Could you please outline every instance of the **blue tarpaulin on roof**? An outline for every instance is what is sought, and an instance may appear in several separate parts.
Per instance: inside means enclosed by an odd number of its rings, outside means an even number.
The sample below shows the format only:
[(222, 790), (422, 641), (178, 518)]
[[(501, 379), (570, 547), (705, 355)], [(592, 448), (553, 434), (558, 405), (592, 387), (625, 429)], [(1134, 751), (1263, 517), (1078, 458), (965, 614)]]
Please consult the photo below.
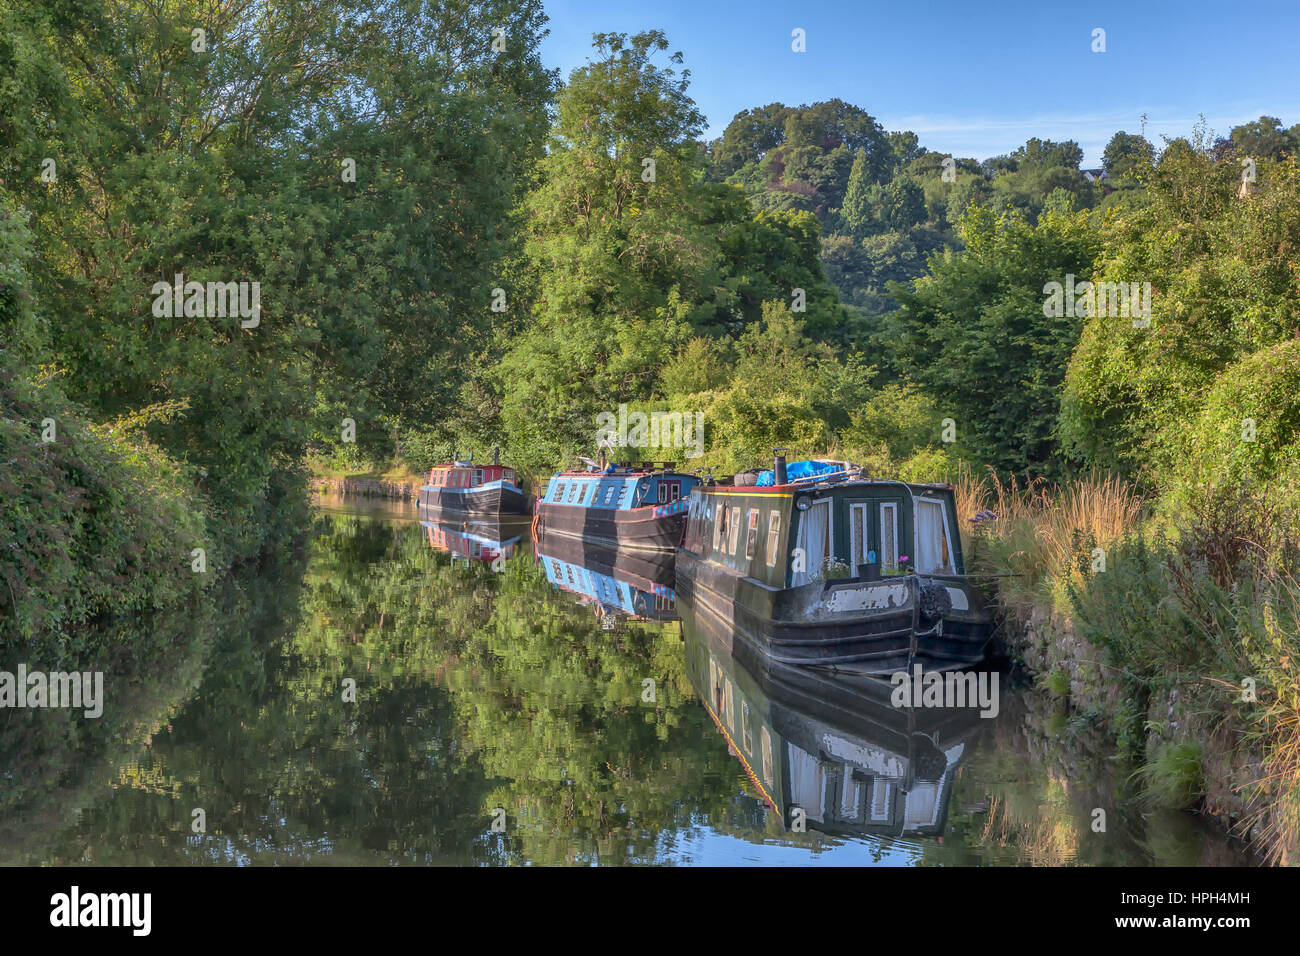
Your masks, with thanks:
[[(840, 464), (816, 460), (807, 460), (788, 463), (786, 470), (788, 482), (836, 472), (843, 468)], [(756, 486), (774, 486), (774, 471), (768, 470), (760, 473), (755, 483)]]

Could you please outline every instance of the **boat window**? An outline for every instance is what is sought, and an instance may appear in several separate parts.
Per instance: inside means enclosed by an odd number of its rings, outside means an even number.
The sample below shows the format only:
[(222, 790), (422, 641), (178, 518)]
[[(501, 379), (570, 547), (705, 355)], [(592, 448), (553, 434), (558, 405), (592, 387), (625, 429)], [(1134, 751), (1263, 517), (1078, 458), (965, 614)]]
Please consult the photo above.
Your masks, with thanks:
[(502, 474), (505, 481), (512, 483), (514, 482), (514, 472), (510, 469), (505, 469)]
[(720, 551), (726, 538), (727, 528), (727, 509), (723, 506), (719, 505), (717, 508), (717, 519), (714, 525), (713, 534), (712, 550), (715, 552)]
[(627, 484), (623, 484), (619, 489), (616, 507), (622, 507), (625, 503), (627, 498), (628, 488)]
[(777, 561), (779, 536), (781, 524), (781, 515), (779, 511), (773, 510), (769, 515), (766, 550), (766, 562), (769, 567), (774, 567)]
[(762, 768), (763, 778), (770, 788), (774, 785), (773, 775), (774, 765), (772, 739), (768, 726), (764, 725), (761, 729), (760, 734), (762, 757)]
[(832, 533), (830, 499), (811, 503), (809, 508), (801, 512), (798, 528), (797, 546), (802, 552), (802, 570), (793, 570), (793, 586), (799, 586), (824, 577), (826, 563), (831, 556)]
[(576, 480), (571, 483), (568, 496), (567, 495), (566, 503), (574, 503), (581, 489), (582, 483)]
[(850, 508), (850, 566), (855, 574), (857, 566), (869, 562), (869, 529), (868, 506), (864, 504), (852, 504)]
[(738, 507), (729, 508), (729, 541), (727, 547), (727, 552), (735, 556), (739, 540), (741, 509)]
[(896, 572), (898, 565), (898, 540), (897, 517), (898, 506), (893, 503), (885, 503), (880, 506), (881, 546), (882, 571), (889, 573)]
[(557, 482), (555, 488), (552, 499), (553, 502), (562, 502), (566, 486), (566, 482)]
[(484, 479), (484, 473), (483, 469), (474, 469), (472, 475), (472, 484), (476, 486), (482, 484)]
[(606, 491), (604, 496), (603, 503), (606, 506), (610, 505), (617, 487), (613, 484), (609, 484), (606, 488)]
[(752, 509), (748, 512), (747, 521), (746, 550), (746, 558), (752, 560), (756, 554), (758, 539), (758, 525), (759, 515), (757, 509)]
[(944, 505), (940, 500), (918, 499), (916, 503), (917, 546), (916, 567), (919, 572), (949, 574), (954, 573), (946, 526)]
[(680, 481), (669, 482), (659, 481), (659, 503), (666, 503), (678, 500), (681, 496), (681, 485)]

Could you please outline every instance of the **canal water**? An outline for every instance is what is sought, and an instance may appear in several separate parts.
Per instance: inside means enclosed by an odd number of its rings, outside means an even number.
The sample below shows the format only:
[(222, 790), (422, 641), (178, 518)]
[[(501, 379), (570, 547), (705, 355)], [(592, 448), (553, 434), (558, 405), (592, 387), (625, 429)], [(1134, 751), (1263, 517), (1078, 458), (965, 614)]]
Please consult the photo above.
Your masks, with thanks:
[(676, 617), (672, 592), (644, 569), (582, 552), (536, 555), (527, 523), (484, 535), (422, 525), (413, 507), (323, 498), (313, 534), (299, 556), (228, 576), (193, 608), (105, 624), (86, 637), (104, 673), (105, 709), (97, 720), (53, 710), (0, 711), (0, 864), (689, 865), (1249, 865), (1240, 847), (1188, 813), (1145, 809), (1134, 790), (1131, 766), (1108, 751), (1102, 734), (1039, 691), (1002, 684), (997, 717), (897, 709), (871, 689), (774, 671), (732, 657), (728, 635)]

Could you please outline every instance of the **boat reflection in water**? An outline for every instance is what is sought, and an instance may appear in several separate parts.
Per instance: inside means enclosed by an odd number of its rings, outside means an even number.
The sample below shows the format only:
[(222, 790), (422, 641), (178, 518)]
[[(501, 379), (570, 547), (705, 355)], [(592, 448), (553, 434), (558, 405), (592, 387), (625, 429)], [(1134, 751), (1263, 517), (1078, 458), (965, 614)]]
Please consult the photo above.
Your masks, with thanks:
[(537, 560), (542, 564), (548, 581), (558, 589), (577, 596), (579, 603), (591, 605), (595, 614), (605, 627), (614, 627), (621, 618), (660, 621), (678, 620), (674, 582), (674, 554), (616, 548), (587, 539), (539, 531), (534, 537)]
[(955, 774), (981, 728), (977, 709), (895, 707), (890, 700), (893, 687), (886, 679), (776, 663), (724, 631), (711, 614), (695, 615), (685, 603), (681, 609), (688, 672), (695, 690), (766, 805), (780, 818), (783, 829), (798, 831), (801, 816), (807, 828), (842, 836), (942, 835)]
[(463, 559), (469, 562), (493, 563), (499, 559), (506, 560), (513, 556), (527, 528), (524, 522), (484, 520), (469, 521), (421, 520), (421, 524), (425, 531), (429, 545), (436, 550), (447, 553), (454, 559)]

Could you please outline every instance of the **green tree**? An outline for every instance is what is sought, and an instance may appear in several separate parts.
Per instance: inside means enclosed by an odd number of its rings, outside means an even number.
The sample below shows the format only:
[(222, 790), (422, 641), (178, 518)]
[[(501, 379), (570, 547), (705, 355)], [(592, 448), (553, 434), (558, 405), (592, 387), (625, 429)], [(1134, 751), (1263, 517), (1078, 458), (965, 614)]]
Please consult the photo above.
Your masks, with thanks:
[[(1258, 481), (1274, 479), (1286, 457), (1277, 451), (1295, 438), (1288, 406), (1255, 398), (1285, 390), (1293, 373), (1294, 357), (1280, 346), (1300, 330), (1299, 291), (1293, 263), (1293, 238), (1300, 226), (1300, 173), (1292, 160), (1259, 163), (1259, 192), (1238, 197), (1241, 173), (1235, 157), (1216, 160), (1205, 135), (1170, 142), (1147, 181), (1148, 204), (1108, 220), (1100, 279), (1150, 283), (1149, 325), (1137, 327), (1123, 316), (1097, 315), (1087, 320), (1065, 382), (1061, 432), (1070, 450), (1097, 464), (1134, 473), (1150, 487), (1171, 495), (1217, 471), (1210, 459), (1220, 440), (1241, 439), (1242, 419), (1255, 419), (1260, 437), (1257, 446), (1231, 458)], [(1202, 477), (1187, 473), (1193, 461)], [(1226, 424), (1237, 414), (1235, 433)]]
[(1066, 464), (1054, 439), (1065, 367), (1084, 321), (1072, 314), (1047, 315), (1045, 285), (1051, 281), (1066, 282), (1066, 275), (1088, 276), (1100, 247), (1098, 237), (1088, 226), (1087, 215), (1048, 209), (1034, 226), (1015, 213), (999, 214), (973, 206), (959, 230), (965, 249), (932, 257), (929, 274), (907, 286), (893, 284), (888, 288), (902, 306), (895, 318), (899, 335), (894, 360), (900, 369), (927, 394), (939, 411), (956, 422), (959, 449), (975, 461), (1024, 474), (1059, 475)]
[(1287, 129), (1277, 117), (1261, 116), (1258, 120), (1235, 127), (1231, 131), (1231, 139), (1238, 156), (1257, 159), (1279, 160), (1285, 156), (1295, 156), (1300, 149), (1300, 123)]
[(1154, 161), (1154, 148), (1144, 137), (1120, 131), (1115, 134), (1108, 143), (1103, 153), (1103, 167), (1109, 178), (1118, 182), (1131, 178), (1137, 170)]

